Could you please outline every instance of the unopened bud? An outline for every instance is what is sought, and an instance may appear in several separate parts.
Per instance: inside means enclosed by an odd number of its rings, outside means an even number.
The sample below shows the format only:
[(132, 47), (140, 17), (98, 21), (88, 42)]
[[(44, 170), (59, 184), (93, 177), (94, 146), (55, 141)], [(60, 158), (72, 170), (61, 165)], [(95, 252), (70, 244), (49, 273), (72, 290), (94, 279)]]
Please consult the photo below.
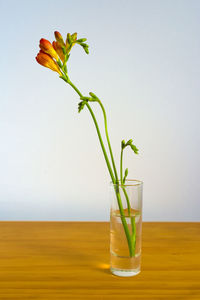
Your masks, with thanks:
[(88, 94), (92, 97), (97, 99), (97, 96), (92, 92), (91, 92)]
[(67, 40), (70, 45), (72, 43), (72, 39), (70, 33), (68, 33), (67, 36)]
[(81, 38), (83, 39), (78, 39), (77, 42), (80, 43), (84, 42), (88, 39), (84, 38)]

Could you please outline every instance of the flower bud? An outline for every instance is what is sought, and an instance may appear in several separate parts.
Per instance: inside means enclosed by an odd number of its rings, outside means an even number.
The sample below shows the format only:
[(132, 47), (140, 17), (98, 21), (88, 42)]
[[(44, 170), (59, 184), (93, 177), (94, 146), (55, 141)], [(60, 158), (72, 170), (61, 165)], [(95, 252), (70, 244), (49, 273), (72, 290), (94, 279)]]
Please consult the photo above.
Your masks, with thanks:
[(45, 67), (49, 68), (54, 71), (60, 74), (61, 76), (62, 74), (58, 65), (57, 62), (54, 61), (52, 57), (48, 54), (42, 51), (40, 51), (37, 55), (36, 60), (38, 63)]
[(51, 57), (56, 59), (57, 61), (58, 59), (58, 55), (54, 49), (51, 43), (47, 40), (42, 38), (40, 41), (40, 44), (39, 45), (41, 50), (46, 53), (50, 55)]
[(126, 168), (125, 171), (125, 179), (128, 175), (128, 168)]
[(93, 98), (98, 99), (98, 98), (93, 92), (89, 92), (89, 95)]
[(57, 31), (54, 32), (54, 33), (56, 40), (60, 46), (63, 46), (61, 47), (65, 46), (63, 38), (61, 34)]
[(131, 138), (129, 141), (128, 139), (128, 142), (126, 144), (127, 146), (130, 145), (130, 147), (133, 141)]
[(135, 154), (138, 154), (138, 150), (139, 151), (135, 145), (131, 144), (131, 147)]
[(65, 55), (64, 55), (62, 47), (59, 43), (60, 42), (55, 41), (54, 40), (52, 44), (53, 46), (53, 47), (59, 56), (62, 61), (63, 63), (65, 59)]
[(83, 39), (78, 39), (77, 42), (80, 43), (84, 42), (88, 39), (84, 38), (81, 38)]
[(73, 43), (76, 42), (77, 38), (77, 33), (76, 32), (71, 35), (71, 39)]
[(70, 33), (67, 33), (67, 37), (66, 44), (68, 41), (69, 45), (72, 44), (72, 39)]

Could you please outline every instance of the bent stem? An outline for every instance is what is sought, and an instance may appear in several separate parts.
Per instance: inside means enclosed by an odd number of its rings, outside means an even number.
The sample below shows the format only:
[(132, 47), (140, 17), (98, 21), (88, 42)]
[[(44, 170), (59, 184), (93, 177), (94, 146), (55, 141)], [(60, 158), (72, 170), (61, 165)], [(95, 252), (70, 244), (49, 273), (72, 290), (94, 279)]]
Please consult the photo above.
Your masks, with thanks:
[(113, 167), (115, 175), (116, 181), (117, 183), (118, 181), (118, 177), (116, 168), (114, 159), (112, 150), (109, 137), (108, 133), (107, 124), (107, 118), (104, 106), (103, 105), (99, 99), (97, 100), (101, 107), (103, 114), (104, 118), (105, 130), (106, 137), (109, 149), (110, 154)]
[[(131, 258), (134, 254), (134, 253), (132, 245), (132, 237), (131, 237), (125, 216), (122, 204), (121, 197), (119, 192), (119, 188), (118, 183), (115, 187), (115, 191), (119, 208), (120, 212), (121, 219), (124, 229), (128, 244), (130, 256)], [(97, 133), (100, 143), (103, 153), (109, 172), (113, 183), (114, 185), (117, 182), (114, 176), (105, 148), (103, 142), (99, 128), (96, 118), (88, 102), (87, 101), (85, 105), (86, 105), (91, 115), (95, 125)], [(76, 91), (81, 98), (83, 97), (83, 96), (76, 86), (70, 81), (68, 76), (67, 74), (66, 79), (63, 80), (65, 81)], [(115, 176), (117, 175), (116, 168), (114, 167)], [(114, 159), (112, 154), (111, 158), (112, 159), (112, 163), (114, 163)], [(111, 145), (110, 148), (108, 149), (111, 149)], [(109, 144), (110, 146), (110, 141)], [(112, 149), (111, 152), (112, 153)]]

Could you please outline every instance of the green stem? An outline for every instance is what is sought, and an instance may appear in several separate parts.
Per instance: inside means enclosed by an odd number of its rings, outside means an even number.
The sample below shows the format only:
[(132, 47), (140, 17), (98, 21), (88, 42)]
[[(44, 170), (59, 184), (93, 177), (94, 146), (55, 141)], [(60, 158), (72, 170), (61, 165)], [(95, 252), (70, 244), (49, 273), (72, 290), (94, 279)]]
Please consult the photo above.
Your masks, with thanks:
[(135, 220), (135, 216), (131, 216), (131, 207), (128, 195), (126, 189), (124, 185), (123, 178), (123, 148), (121, 149), (120, 166), (120, 177), (122, 189), (124, 193), (126, 199), (128, 211), (129, 216), (131, 220), (132, 235), (131, 235), (133, 251), (133, 256), (135, 255), (136, 237), (136, 229)]
[(125, 216), (122, 204), (121, 197), (119, 191), (119, 186), (117, 185), (113, 188), (115, 188), (115, 191), (117, 199), (120, 212), (120, 215), (121, 219), (124, 229), (128, 244), (130, 257), (134, 256), (134, 251), (132, 245), (132, 238), (131, 238), (129, 230)]
[[(93, 112), (89, 104), (86, 101), (86, 105), (88, 109), (89, 110), (95, 125), (98, 136), (101, 146), (108, 169), (113, 183), (115, 183), (115, 180), (113, 172), (111, 168), (109, 160), (104, 146), (100, 131), (98, 125), (97, 121)], [(68, 81), (68, 82), (72, 87), (78, 94), (80, 97), (84, 97), (83, 96), (76, 86), (69, 80)]]
[(112, 163), (115, 175), (116, 181), (117, 183), (118, 181), (118, 177), (115, 163), (112, 150), (109, 137), (108, 133), (107, 124), (107, 118), (105, 110), (103, 105), (99, 99), (98, 98), (98, 103), (99, 103), (103, 112), (104, 117), (105, 131), (107, 141), (110, 153)]
[[(130, 235), (129, 229), (126, 221), (123, 208), (118, 186), (115, 186), (115, 191), (118, 203), (121, 218), (125, 233), (127, 240), (128, 243), (130, 256), (132, 257), (134, 254), (132, 247), (132, 239)], [(104, 146), (100, 131), (98, 125), (97, 121), (93, 112), (87, 101), (86, 104), (86, 105), (91, 115), (95, 125), (98, 136), (101, 146), (104, 156), (113, 184), (116, 184), (116, 180), (113, 173), (107, 154)], [(79, 90), (69, 79), (68, 75), (64, 74), (66, 75), (66, 79), (64, 79), (78, 94), (80, 97), (84, 97), (83, 96)], [(107, 130), (107, 123), (106, 125), (106, 132)], [(113, 158), (113, 154), (111, 157)], [(114, 170), (116, 171), (116, 167)], [(108, 149), (111, 149), (111, 145), (110, 148)], [(108, 139), (109, 141), (109, 136)], [(109, 144), (110, 146), (110, 141)], [(112, 154), (112, 149), (111, 152)], [(114, 158), (113, 161), (114, 163)]]
[[(125, 188), (123, 187), (122, 187), (122, 189), (125, 195), (127, 203), (128, 209), (128, 213), (131, 218), (132, 233), (131, 240), (129, 237), (130, 234), (128, 228), (127, 223), (125, 217), (123, 208), (121, 204), (121, 197), (120, 197), (120, 201), (117, 202), (120, 210), (121, 218), (125, 231), (126, 236), (128, 241), (130, 253), (130, 256), (134, 256), (135, 254), (135, 241), (134, 243), (135, 232), (134, 227), (135, 229), (135, 221), (134, 217), (131, 217), (131, 208), (129, 199)], [(105, 109), (101, 101), (98, 98), (98, 102), (100, 105), (104, 116), (105, 132), (107, 141), (109, 149), (113, 167), (115, 175), (116, 180), (117, 184), (119, 182), (116, 168), (112, 150), (108, 133), (107, 124), (107, 118), (106, 114)], [(121, 185), (123, 186), (123, 182), (122, 171), (122, 161), (123, 151), (122, 149), (121, 156), (121, 166), (120, 170), (121, 178)], [(117, 199), (119, 200), (118, 197), (121, 195), (116, 193)], [(126, 231), (126, 227), (128, 231), (127, 233)]]
[(111, 178), (113, 183), (115, 183), (115, 180), (113, 172), (111, 168), (109, 160), (104, 146), (101, 136), (97, 122), (93, 112), (89, 104), (87, 102), (86, 105), (88, 108), (95, 124), (95, 125), (97, 132), (100, 142), (104, 155), (109, 171)]
[(120, 174), (121, 184), (123, 184), (123, 148), (121, 149), (120, 164)]
[(129, 216), (131, 216), (131, 207), (128, 195), (125, 188), (122, 186), (124, 185), (123, 180), (123, 147), (121, 150), (120, 165), (120, 177), (122, 189), (124, 193), (126, 199), (128, 211)]
[[(126, 199), (129, 217), (131, 218), (132, 236), (131, 235), (132, 241), (131, 245), (130, 243), (130, 248), (131, 246), (133, 257), (135, 254), (135, 241), (136, 235), (135, 237), (136, 232), (135, 223), (135, 216), (131, 217), (131, 207), (128, 195), (126, 191), (125, 187), (123, 187), (123, 170), (122, 166), (123, 162), (123, 148), (121, 152), (120, 169), (120, 174), (122, 189), (124, 193)], [(98, 102), (100, 105), (104, 116), (104, 120), (106, 137), (109, 149), (113, 167), (115, 175), (116, 181), (117, 182), (119, 182), (116, 168), (112, 150), (108, 133), (107, 124), (107, 118), (106, 114), (105, 109), (101, 101), (98, 98)], [(123, 218), (125, 218), (125, 216), (121, 214)], [(120, 203), (118, 203), (118, 204), (120, 208)], [(120, 212), (121, 213), (121, 209)], [(122, 208), (123, 210), (123, 207)], [(124, 211), (123, 212), (124, 214)]]

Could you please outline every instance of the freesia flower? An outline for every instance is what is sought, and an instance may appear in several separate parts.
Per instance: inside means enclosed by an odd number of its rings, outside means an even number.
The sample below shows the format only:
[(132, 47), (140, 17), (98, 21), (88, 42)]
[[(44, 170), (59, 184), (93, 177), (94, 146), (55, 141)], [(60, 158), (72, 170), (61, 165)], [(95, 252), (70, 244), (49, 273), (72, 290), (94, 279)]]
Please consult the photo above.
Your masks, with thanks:
[(53, 47), (53, 45), (47, 40), (43, 38), (40, 41), (40, 45), (39, 45), (41, 50), (46, 53), (50, 55), (51, 57), (56, 59), (57, 61), (59, 58), (57, 53)]
[(87, 40), (84, 38), (77, 40), (77, 34), (76, 32), (72, 34), (68, 33), (67, 35), (66, 42), (64, 42), (62, 35), (57, 31), (54, 32), (54, 33), (56, 41), (51, 42), (45, 39), (44, 38), (40, 39), (39, 47), (41, 49), (36, 58), (37, 62), (43, 66), (44, 66), (51, 69), (59, 74), (64, 80), (68, 80), (67, 74), (65, 74), (67, 71), (67, 63), (70, 56), (69, 54), (72, 48), (75, 44), (79, 44), (84, 50), (87, 54), (89, 53), (88, 49), (88, 45), (84, 43)]
[(57, 31), (54, 32), (54, 33), (56, 40), (58, 43), (58, 45), (59, 43), (61, 47), (65, 46), (63, 38), (61, 34)]
[(53, 41), (52, 46), (53, 44), (53, 47), (62, 61), (63, 63), (65, 59), (65, 54), (69, 54), (69, 51), (70, 53), (72, 47), (76, 44), (77, 38), (77, 33), (73, 33), (72, 36), (69, 32), (67, 35), (66, 42), (65, 44), (62, 36), (59, 31), (55, 31), (54, 33), (56, 40), (57, 41)]
[(65, 57), (61, 44), (57, 41), (53, 41), (52, 46), (53, 44), (53, 47), (59, 56), (62, 61), (63, 63), (65, 59)]
[(37, 55), (36, 60), (36, 61), (43, 66), (48, 68), (58, 73), (62, 76), (62, 74), (58, 65), (49, 54), (46, 53), (41, 50), (40, 51)]
[[(65, 42), (62, 36), (57, 30), (54, 33), (56, 39), (52, 44), (47, 40), (42, 38), (40, 41), (40, 52), (37, 54), (36, 61), (43, 66), (48, 68), (58, 73), (61, 79), (71, 86), (78, 95), (81, 101), (78, 104), (78, 112), (82, 111), (84, 107), (87, 107), (90, 113), (95, 125), (100, 143), (114, 188), (119, 208), (116, 216), (120, 216), (121, 218), (128, 245), (129, 253), (130, 257), (135, 257), (136, 253), (136, 229), (135, 220), (136, 214), (135, 209), (131, 208), (131, 203), (128, 195), (126, 192), (126, 186), (125, 184), (128, 173), (128, 169), (126, 168), (123, 174), (123, 152), (126, 147), (130, 146), (134, 153), (138, 155), (138, 150), (131, 139), (126, 142), (123, 139), (121, 146), (120, 175), (120, 178), (118, 175), (107, 129), (107, 119), (104, 107), (100, 99), (91, 91), (88, 96), (84, 96), (78, 88), (72, 83), (68, 74), (68, 70), (67, 65), (72, 47), (76, 44), (82, 47), (86, 54), (89, 54), (89, 47), (86, 43), (86, 38), (77, 39), (77, 34), (76, 32), (72, 34), (68, 33)], [(105, 133), (109, 151), (110, 153), (110, 158), (109, 158), (96, 118), (90, 103), (94, 103), (95, 102), (100, 105), (104, 117)], [(121, 193), (118, 187), (122, 188), (127, 205), (127, 208), (124, 209), (121, 197)], [(117, 215), (119, 211), (121, 215)], [(127, 219), (131, 224), (127, 223)]]

